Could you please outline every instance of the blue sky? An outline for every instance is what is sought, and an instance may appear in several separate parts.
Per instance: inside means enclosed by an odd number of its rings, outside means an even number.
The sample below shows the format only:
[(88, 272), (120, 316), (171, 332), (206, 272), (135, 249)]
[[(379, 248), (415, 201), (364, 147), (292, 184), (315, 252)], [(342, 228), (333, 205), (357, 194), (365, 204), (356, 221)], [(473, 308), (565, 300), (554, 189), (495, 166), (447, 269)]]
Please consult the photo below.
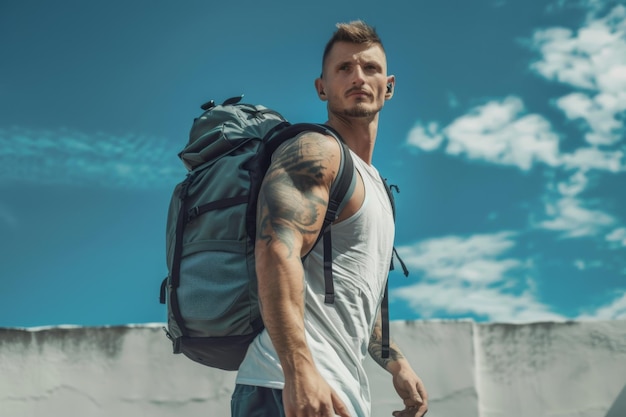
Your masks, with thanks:
[(157, 302), (158, 286), (166, 271), (164, 257), (164, 226), (171, 190), (186, 172), (176, 155), (185, 143), (190, 124), (204, 101), (245, 94), (247, 101), (278, 109), (291, 121), (325, 121), (325, 107), (316, 97), (312, 82), (319, 73), (322, 48), (337, 22), (362, 18), (376, 27), (386, 45), (390, 72), (397, 76), (396, 94), (383, 110), (374, 162), (381, 172), (399, 187), (397, 245), (412, 274), (391, 274), (392, 319), (434, 319), (465, 318), (494, 322), (626, 318), (626, 4), (622, 1), (433, 0), (411, 1), (224, 2), (106, 1), (0, 1), (0, 326), (36, 326), (62, 324), (97, 325), (164, 321), (164, 308)]

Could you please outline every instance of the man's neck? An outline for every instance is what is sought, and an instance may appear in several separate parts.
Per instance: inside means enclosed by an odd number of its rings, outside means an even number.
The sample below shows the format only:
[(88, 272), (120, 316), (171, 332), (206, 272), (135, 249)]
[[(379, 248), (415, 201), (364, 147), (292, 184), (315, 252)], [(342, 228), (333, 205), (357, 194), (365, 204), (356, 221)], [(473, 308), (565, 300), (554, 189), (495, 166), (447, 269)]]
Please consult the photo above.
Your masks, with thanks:
[(343, 140), (349, 148), (361, 158), (365, 162), (371, 165), (376, 138), (378, 125), (378, 114), (370, 118), (350, 118), (340, 117), (330, 114), (329, 119), (326, 123), (338, 132)]

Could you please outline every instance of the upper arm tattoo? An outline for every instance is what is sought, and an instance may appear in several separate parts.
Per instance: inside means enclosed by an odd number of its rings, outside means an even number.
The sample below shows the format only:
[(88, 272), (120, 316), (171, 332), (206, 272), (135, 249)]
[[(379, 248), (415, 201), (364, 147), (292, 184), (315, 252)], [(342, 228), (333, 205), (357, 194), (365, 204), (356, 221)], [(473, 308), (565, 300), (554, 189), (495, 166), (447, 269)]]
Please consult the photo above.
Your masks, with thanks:
[(305, 134), (280, 146), (273, 155), (270, 167), (266, 174), (258, 197), (257, 218), (257, 240), (270, 244), (278, 241), (289, 249), (289, 256), (300, 256), (300, 253), (294, 253), (294, 244), (297, 233), (304, 237), (317, 235), (320, 231), (320, 220), (324, 215), (328, 202), (328, 196), (320, 192), (332, 178), (331, 158), (332, 154), (328, 152), (327, 138), (321, 135), (313, 135)]

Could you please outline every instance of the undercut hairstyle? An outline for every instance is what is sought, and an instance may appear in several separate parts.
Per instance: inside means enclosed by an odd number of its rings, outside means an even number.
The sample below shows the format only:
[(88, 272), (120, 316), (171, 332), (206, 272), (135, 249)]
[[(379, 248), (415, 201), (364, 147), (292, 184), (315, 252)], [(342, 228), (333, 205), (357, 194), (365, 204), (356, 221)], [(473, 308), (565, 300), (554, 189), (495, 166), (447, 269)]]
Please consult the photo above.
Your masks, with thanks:
[(340, 42), (345, 42), (370, 46), (376, 44), (380, 45), (384, 53), (384, 48), (381, 40), (374, 27), (370, 26), (361, 20), (358, 20), (347, 23), (337, 23), (336, 25), (337, 29), (327, 43), (324, 50), (322, 62), (322, 78), (325, 63), (327, 58), (335, 43)]

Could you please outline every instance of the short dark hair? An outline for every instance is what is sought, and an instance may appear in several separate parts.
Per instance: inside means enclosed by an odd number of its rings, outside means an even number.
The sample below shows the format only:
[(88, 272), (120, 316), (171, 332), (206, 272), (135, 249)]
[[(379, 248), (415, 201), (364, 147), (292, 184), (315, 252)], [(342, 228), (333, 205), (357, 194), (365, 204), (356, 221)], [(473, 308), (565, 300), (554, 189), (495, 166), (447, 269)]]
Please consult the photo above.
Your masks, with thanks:
[(326, 59), (335, 43), (340, 42), (345, 42), (369, 45), (378, 44), (384, 50), (382, 42), (374, 27), (370, 26), (361, 20), (357, 20), (346, 23), (337, 23), (336, 25), (337, 29), (327, 43), (324, 50), (322, 62), (322, 76)]

